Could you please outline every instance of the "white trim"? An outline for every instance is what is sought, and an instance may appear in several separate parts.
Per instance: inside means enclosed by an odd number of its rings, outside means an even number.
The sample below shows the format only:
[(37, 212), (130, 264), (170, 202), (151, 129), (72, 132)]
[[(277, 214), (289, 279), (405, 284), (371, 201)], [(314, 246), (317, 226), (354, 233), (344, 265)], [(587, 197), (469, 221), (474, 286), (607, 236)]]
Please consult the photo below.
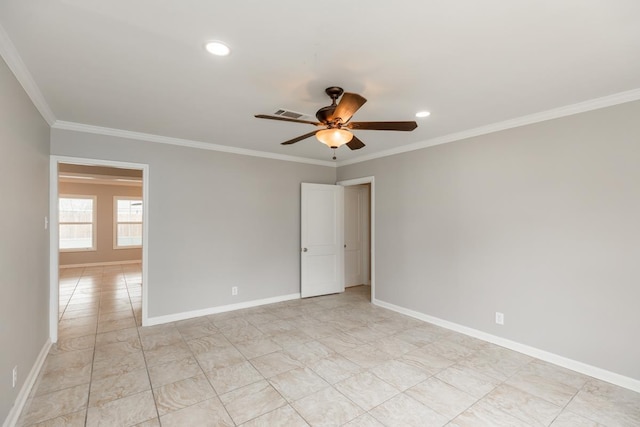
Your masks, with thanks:
[(47, 339), (32, 367), (21, 388), (12, 407), (3, 424), (3, 427), (11, 427), (15, 426), (19, 418), (31, 391), (43, 366), (52, 344), (51, 340)]
[(336, 162), (304, 158), (295, 156), (272, 153), (217, 144), (185, 139), (124, 130), (83, 124), (79, 123), (56, 120), (51, 128), (118, 137), (136, 140), (174, 145), (185, 147), (230, 153), (263, 158), (287, 161), (331, 167), (336, 168)]
[(49, 255), (49, 289), (49, 338), (52, 343), (56, 343), (58, 334), (59, 305), (59, 242), (58, 217), (59, 213), (58, 198), (58, 161), (52, 156), (50, 156), (49, 173)]
[(366, 184), (370, 184), (370, 198), (369, 202), (370, 214), (370, 248), (369, 246), (370, 254), (370, 276), (371, 296), (372, 302), (375, 298), (375, 176), (367, 176), (369, 177), (364, 177), (340, 181), (336, 183), (337, 185), (348, 186)]
[(59, 268), (62, 269), (72, 268), (89, 267), (104, 266), (108, 266), (126, 264), (137, 264), (142, 263), (142, 259), (136, 260), (126, 260), (120, 261), (100, 262), (88, 263), (74, 264), (60, 265)]
[[(144, 206), (149, 206), (149, 165), (145, 164), (86, 158), (79, 158), (66, 156), (50, 155), (50, 189), (49, 193), (50, 203), (50, 258), (49, 263), (50, 295), (49, 313), (50, 339), (52, 343), (57, 342), (58, 331), (59, 297), (58, 292), (59, 270), (58, 235), (58, 215), (56, 202), (58, 195), (58, 163), (66, 163), (91, 166), (104, 166), (128, 169), (135, 169), (142, 170), (143, 189), (142, 198)], [(142, 325), (146, 326), (148, 309), (148, 290), (150, 285), (148, 271), (148, 238), (149, 234), (148, 223), (148, 209), (143, 209), (143, 237), (142, 260)]]
[(143, 166), (143, 207), (143, 229), (142, 268), (142, 296), (141, 319), (141, 323), (144, 327), (147, 323), (148, 309), (148, 293), (150, 284), (148, 271), (149, 261), (149, 208), (150, 186), (149, 165), (147, 164)]
[(378, 152), (339, 162), (337, 166), (339, 167), (412, 151), (469, 138), (527, 125), (559, 118), (634, 101), (640, 100), (640, 88), (622, 92), (583, 102), (565, 106), (516, 118), (487, 125), (438, 137), (424, 141)]
[(207, 308), (203, 309), (177, 313), (173, 314), (147, 318), (147, 324), (142, 326), (151, 326), (199, 317), (214, 314), (232, 311), (264, 305), (287, 301), (291, 300), (300, 299), (300, 293), (296, 293), (274, 297), (249, 301), (221, 306)]
[(513, 341), (465, 326), (405, 308), (386, 302), (372, 298), (373, 304), (444, 328), (486, 341), (533, 357), (619, 386), (636, 392), (640, 392), (640, 380), (625, 376), (600, 368), (533, 347)]
[(19, 55), (15, 46), (2, 26), (0, 24), (0, 54), (7, 64), (10, 69), (29, 97), (36, 108), (47, 123), (51, 126), (56, 122), (56, 118), (44, 97), (41, 91)]

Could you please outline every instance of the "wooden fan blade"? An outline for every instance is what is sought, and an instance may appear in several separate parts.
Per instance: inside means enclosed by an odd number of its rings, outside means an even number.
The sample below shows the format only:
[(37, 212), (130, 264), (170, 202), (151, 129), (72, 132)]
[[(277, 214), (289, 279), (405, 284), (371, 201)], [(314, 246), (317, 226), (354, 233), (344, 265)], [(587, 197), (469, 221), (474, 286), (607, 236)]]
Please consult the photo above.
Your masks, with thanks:
[(342, 123), (347, 123), (358, 109), (362, 107), (367, 101), (365, 98), (357, 94), (351, 93), (344, 93), (341, 98), (340, 102), (331, 116), (329, 120), (333, 120), (336, 118), (340, 118), (342, 121)]
[(315, 126), (322, 125), (320, 124), (322, 123), (303, 120), (287, 118), (283, 117), (266, 115), (259, 114), (254, 116), (254, 117), (264, 119), (276, 120), (281, 121), (285, 121), (299, 123), (315, 125)]
[(371, 130), (377, 130), (400, 131), (411, 131), (418, 127), (416, 121), (398, 121), (394, 122), (351, 122), (345, 126), (350, 129)]
[(364, 147), (365, 145), (363, 142), (354, 135), (351, 141), (350, 142), (346, 144), (351, 150), (357, 150)]
[(308, 133), (290, 140), (286, 141), (281, 143), (281, 145), (288, 145), (293, 144), (300, 141), (315, 135), (317, 132), (318, 131), (313, 131)]

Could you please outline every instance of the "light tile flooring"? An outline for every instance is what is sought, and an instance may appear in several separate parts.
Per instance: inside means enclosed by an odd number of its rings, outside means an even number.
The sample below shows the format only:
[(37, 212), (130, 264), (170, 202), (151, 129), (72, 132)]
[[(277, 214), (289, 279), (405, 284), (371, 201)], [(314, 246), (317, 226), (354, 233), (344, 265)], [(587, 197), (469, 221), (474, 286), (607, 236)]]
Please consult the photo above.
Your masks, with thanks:
[(141, 283), (140, 265), (61, 270), (61, 301), (60, 340), (51, 350), (18, 424), (22, 426), (234, 426), (444, 426), (640, 426), (640, 394), (635, 393), (538, 360), (371, 305), (368, 287), (349, 288), (344, 294), (292, 301), (140, 329)]

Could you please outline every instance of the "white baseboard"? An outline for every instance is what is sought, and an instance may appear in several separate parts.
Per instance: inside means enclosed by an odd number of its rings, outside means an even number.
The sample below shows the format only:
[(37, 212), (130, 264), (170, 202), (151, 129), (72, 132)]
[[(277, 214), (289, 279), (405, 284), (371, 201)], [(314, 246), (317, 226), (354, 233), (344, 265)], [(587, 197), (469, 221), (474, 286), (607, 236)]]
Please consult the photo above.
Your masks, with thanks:
[(208, 308), (186, 312), (177, 313), (163, 316), (149, 317), (143, 325), (144, 326), (151, 326), (199, 317), (253, 307), (281, 302), (297, 299), (300, 299), (300, 293), (295, 293), (293, 294), (285, 295), (263, 299), (249, 301), (233, 304)]
[(47, 339), (36, 360), (24, 382), (8, 415), (3, 424), (3, 427), (14, 427), (16, 424), (20, 416), (34, 384), (43, 366), (52, 344), (49, 338)]
[(636, 392), (640, 392), (640, 380), (625, 376), (552, 353), (523, 344), (500, 337), (478, 330), (425, 314), (373, 298), (372, 303), (378, 306), (451, 330), (519, 352), (544, 361), (581, 373), (628, 389)]
[(123, 261), (100, 262), (90, 263), (74, 264), (60, 265), (59, 267), (60, 269), (71, 268), (87, 267), (104, 266), (108, 266), (124, 264), (138, 264), (142, 262), (142, 260), (125, 260)]

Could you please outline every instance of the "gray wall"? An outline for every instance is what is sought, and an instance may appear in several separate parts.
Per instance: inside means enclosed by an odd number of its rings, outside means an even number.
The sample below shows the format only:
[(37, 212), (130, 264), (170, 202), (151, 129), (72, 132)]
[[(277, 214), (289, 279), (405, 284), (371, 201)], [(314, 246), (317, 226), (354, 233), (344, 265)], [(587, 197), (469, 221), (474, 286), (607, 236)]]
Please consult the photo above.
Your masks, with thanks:
[[(52, 129), (51, 154), (149, 164), (149, 316), (153, 317), (290, 294), (299, 292), (300, 182), (335, 183), (336, 168), (259, 158), (106, 136)], [(239, 286), (239, 296), (231, 297), (231, 286)]]
[(68, 183), (60, 182), (58, 189), (59, 195), (93, 195), (97, 197), (96, 240), (97, 247), (95, 251), (59, 252), (59, 262), (60, 266), (91, 263), (142, 260), (142, 252), (141, 248), (114, 249), (114, 196), (142, 197), (142, 187), (113, 185)]
[[(0, 421), (5, 419), (14, 403), (17, 395), (49, 335), (48, 322), (48, 231), (44, 231), (44, 219), (48, 211), (49, 128), (2, 59), (0, 57), (0, 195), (2, 199), (0, 214), (0, 319)], [(11, 387), (12, 368), (18, 364), (18, 383), (15, 389)]]
[[(378, 299), (577, 360), (640, 380), (640, 161), (640, 102), (635, 102), (339, 168), (338, 180), (375, 175), (376, 231), (376, 295)], [(505, 326), (494, 324), (495, 311), (505, 313)]]

